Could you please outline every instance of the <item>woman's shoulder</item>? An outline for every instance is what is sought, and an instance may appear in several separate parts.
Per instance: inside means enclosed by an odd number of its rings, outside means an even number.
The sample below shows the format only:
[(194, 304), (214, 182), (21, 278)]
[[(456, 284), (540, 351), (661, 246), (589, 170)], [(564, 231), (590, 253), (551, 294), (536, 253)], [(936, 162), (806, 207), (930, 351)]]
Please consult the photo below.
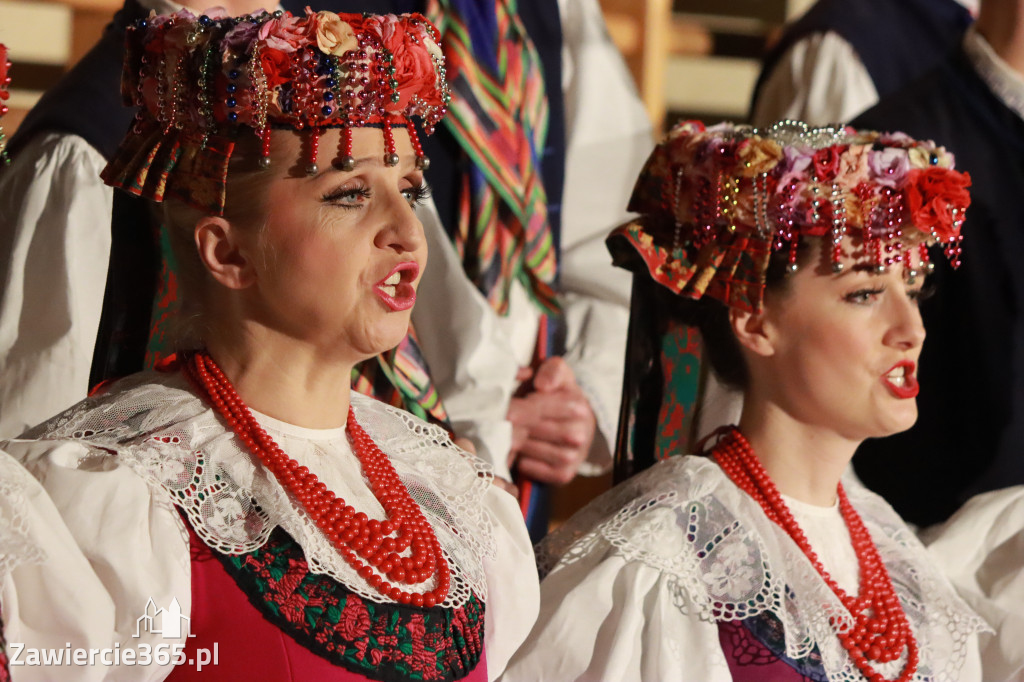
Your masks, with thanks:
[(189, 390), (187, 380), (178, 373), (150, 372), (146, 371), (131, 375), (117, 381), (26, 432), (17, 441), (50, 441), (73, 440), (109, 447), (121, 442), (130, 442), (147, 436), (175, 424), (186, 422), (207, 411), (202, 401)]

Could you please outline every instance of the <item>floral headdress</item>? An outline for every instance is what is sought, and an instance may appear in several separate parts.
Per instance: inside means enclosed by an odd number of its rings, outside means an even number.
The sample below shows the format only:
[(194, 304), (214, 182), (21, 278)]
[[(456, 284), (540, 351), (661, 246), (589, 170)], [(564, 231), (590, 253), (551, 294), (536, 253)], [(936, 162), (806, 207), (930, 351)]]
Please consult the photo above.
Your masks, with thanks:
[(308, 7), (304, 17), (278, 11), (234, 18), (210, 13), (197, 17), (184, 10), (163, 17), (154, 14), (127, 29), (122, 91), (126, 104), (142, 107), (135, 123), (102, 176), (108, 184), (160, 202), (166, 195), (219, 215), (223, 212), (227, 166), (239, 134), (256, 134), (262, 142), (261, 167), (269, 166), (271, 128), (309, 131), (307, 171), (316, 174), (320, 134), (325, 127), (343, 129), (336, 161), (344, 168), (352, 168), (351, 128), (378, 125), (384, 130), (386, 163), (398, 164), (391, 126), (407, 126), (420, 167), (428, 165), (410, 118), (419, 117), (428, 135), (445, 115), (449, 101), (442, 54), (437, 45), (438, 30), (421, 14), (381, 15), (314, 13)]
[[(5, 44), (0, 44), (0, 118), (7, 113), (9, 110), (5, 102), (9, 97), (8, 89), (11, 82), (10, 76), (8, 75), (11, 63), (8, 59), (8, 52)], [(3, 130), (2, 126), (0, 126), (0, 165), (5, 165), (10, 163), (10, 159), (6, 151), (7, 142), (6, 135)]]
[(898, 133), (886, 134), (840, 127), (812, 128), (797, 121), (784, 121), (764, 130), (724, 123), (707, 129), (698, 121), (679, 123), (655, 149), (641, 173), (628, 208), (642, 216), (614, 232), (608, 244), (621, 262), (623, 238), (643, 259), (653, 279), (678, 294), (695, 299), (708, 295), (734, 307), (755, 311), (761, 308), (767, 266), (772, 252), (788, 249), (788, 269), (796, 271), (799, 239), (808, 235), (832, 240), (831, 261), (836, 272), (842, 269), (840, 244), (846, 233), (860, 238), (873, 265), (880, 270), (901, 264), (911, 279), (933, 268), (928, 258), (928, 244), (941, 243), (954, 267), (959, 266), (962, 221), (970, 200), (968, 174), (954, 170), (954, 157), (942, 147)]

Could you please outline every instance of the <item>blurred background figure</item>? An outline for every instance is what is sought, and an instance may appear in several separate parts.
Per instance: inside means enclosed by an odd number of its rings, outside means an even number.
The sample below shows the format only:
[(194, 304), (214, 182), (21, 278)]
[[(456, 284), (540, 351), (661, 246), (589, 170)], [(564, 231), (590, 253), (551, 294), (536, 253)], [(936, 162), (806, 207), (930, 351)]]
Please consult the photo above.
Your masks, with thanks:
[(848, 121), (888, 94), (921, 75), (944, 58), (958, 43), (971, 21), (978, 0), (863, 0), (852, 3), (839, 0), (818, 0), (802, 17), (787, 26), (766, 56), (753, 93), (750, 117), (754, 125), (765, 125), (788, 117), (818, 125)]
[[(856, 470), (866, 483), (887, 498), (909, 521), (924, 525), (947, 519), (971, 494), (1024, 482), (1024, 372), (1024, 278), (1019, 264), (1024, 257), (1024, 207), (1017, 198), (1024, 190), (1024, 3), (1019, 0), (983, 0), (975, 25), (942, 63), (919, 80), (886, 97), (857, 120), (856, 124), (897, 128), (957, 151), (957, 169), (971, 174), (973, 202), (966, 223), (970, 255), (956, 271), (937, 265), (935, 296), (923, 304), (922, 313), (935, 342), (927, 345), (919, 363), (922, 392), (919, 422), (905, 434), (865, 444), (855, 460)], [(906, 485), (912, 470), (918, 484)]]

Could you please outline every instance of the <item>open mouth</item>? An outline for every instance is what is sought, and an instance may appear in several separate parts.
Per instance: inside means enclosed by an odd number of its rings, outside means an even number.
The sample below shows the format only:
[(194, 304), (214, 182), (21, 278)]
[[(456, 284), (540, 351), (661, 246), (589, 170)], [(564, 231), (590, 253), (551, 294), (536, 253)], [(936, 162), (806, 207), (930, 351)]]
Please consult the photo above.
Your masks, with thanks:
[(901, 361), (891, 368), (882, 378), (885, 385), (894, 396), (903, 399), (916, 397), (919, 392), (919, 385), (914, 373), (915, 369), (915, 364), (910, 361)]
[(414, 284), (419, 274), (419, 265), (413, 261), (404, 261), (394, 267), (388, 275), (375, 286), (375, 292), (388, 308), (394, 311), (407, 310), (415, 305), (416, 295)]

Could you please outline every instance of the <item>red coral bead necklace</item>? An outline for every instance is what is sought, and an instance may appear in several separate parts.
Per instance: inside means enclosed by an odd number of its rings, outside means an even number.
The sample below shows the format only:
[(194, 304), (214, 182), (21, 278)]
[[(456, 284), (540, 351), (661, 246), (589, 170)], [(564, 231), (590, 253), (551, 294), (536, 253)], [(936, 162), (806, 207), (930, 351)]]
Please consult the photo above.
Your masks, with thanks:
[[(387, 521), (372, 520), (338, 497), (311, 472), (286, 454), (259, 424), (219, 367), (205, 350), (184, 355), (182, 365), (186, 375), (225, 420), (246, 446), (300, 504), (343, 557), (374, 589), (397, 602), (422, 607), (431, 607), (444, 601), (450, 589), (450, 569), (432, 527), (398, 476), (391, 462), (358, 423), (350, 405), (346, 427), (356, 456), (369, 483), (369, 487), (386, 512)], [(435, 588), (422, 594), (402, 590), (398, 585), (416, 585), (424, 582), (435, 577)]]
[(839, 507), (850, 534), (860, 571), (860, 588), (857, 597), (851, 596), (838, 585), (825, 569), (746, 438), (734, 427), (712, 448), (712, 456), (733, 482), (758, 502), (769, 518), (787, 532), (852, 616), (854, 624), (837, 635), (860, 671), (872, 682), (886, 682), (884, 678), (871, 664), (895, 661), (907, 650), (906, 663), (896, 682), (906, 682), (913, 677), (919, 662), (919, 651), (904, 611), (876, 547), (860, 516), (850, 503), (842, 485), (838, 486)]

